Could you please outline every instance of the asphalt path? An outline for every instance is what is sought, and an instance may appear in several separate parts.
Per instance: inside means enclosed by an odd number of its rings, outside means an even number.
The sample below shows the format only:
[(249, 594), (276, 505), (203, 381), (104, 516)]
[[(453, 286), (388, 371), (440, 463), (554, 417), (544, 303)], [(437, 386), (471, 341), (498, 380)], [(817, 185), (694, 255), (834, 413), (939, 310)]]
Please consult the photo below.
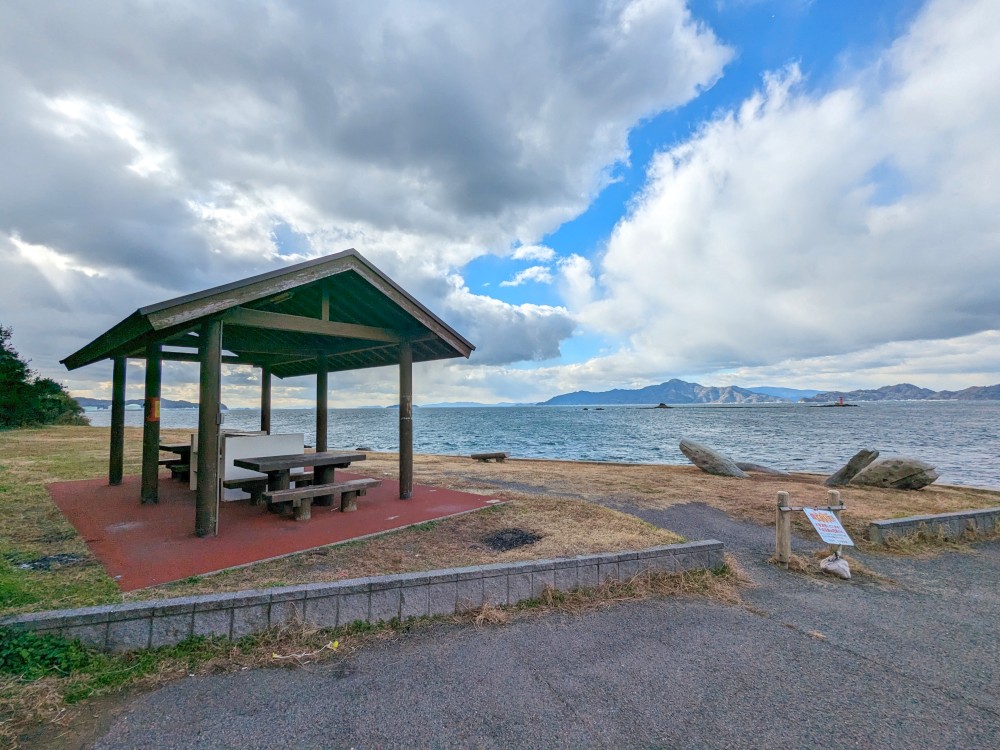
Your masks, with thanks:
[[(692, 504), (659, 511), (632, 512), (691, 537), (724, 540), (759, 585), (744, 592), (741, 606), (695, 597), (669, 597), (619, 605), (581, 615), (536, 615), (501, 626), (431, 624), (320, 665), (187, 678), (132, 700), (93, 747), (102, 749), (237, 748), (873, 748), (1000, 748), (1000, 638), (1000, 542), (978, 544), (972, 553), (947, 553), (925, 560), (870, 555), (863, 561), (892, 582), (857, 577), (849, 582), (792, 574), (765, 564), (773, 549), (773, 530), (735, 522), (705, 505)], [(799, 550), (811, 543), (796, 539)]]

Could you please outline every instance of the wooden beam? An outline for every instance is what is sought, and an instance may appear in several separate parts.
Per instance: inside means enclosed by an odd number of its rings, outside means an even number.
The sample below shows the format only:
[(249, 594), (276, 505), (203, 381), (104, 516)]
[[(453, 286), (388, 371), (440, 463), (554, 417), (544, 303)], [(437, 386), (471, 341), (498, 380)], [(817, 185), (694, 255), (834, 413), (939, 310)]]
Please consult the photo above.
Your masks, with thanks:
[(144, 406), (143, 443), (141, 489), (141, 503), (158, 503), (158, 489), (161, 379), (162, 366), (160, 345), (156, 343), (147, 345), (146, 360)]
[(123, 473), (124, 451), (124, 429), (126, 378), (126, 357), (114, 357), (113, 362), (113, 374), (109, 463), (109, 485), (116, 486), (121, 484)]
[(413, 479), (413, 438), (412, 415), (413, 395), (412, 372), (412, 347), (407, 341), (400, 345), (399, 356), (400, 399), (399, 406), (399, 487), (400, 499), (408, 499), (412, 497)]
[(304, 317), (244, 308), (234, 308), (224, 315), (225, 323), (235, 326), (320, 335), (341, 338), (348, 338), (399, 343), (404, 338), (392, 330), (348, 323), (325, 321)]
[(219, 490), (220, 429), (221, 421), (221, 373), (222, 321), (213, 318), (202, 325), (201, 343), (199, 415), (196, 514), (195, 534), (200, 538), (217, 532)]
[(272, 379), (270, 370), (265, 367), (261, 367), (261, 403), (260, 430), (269, 435), (271, 430), (271, 393)]
[[(185, 362), (200, 362), (200, 353), (176, 352), (164, 351), (161, 358), (166, 361)], [(236, 355), (222, 355), (221, 362), (227, 364), (251, 364), (246, 360)]]

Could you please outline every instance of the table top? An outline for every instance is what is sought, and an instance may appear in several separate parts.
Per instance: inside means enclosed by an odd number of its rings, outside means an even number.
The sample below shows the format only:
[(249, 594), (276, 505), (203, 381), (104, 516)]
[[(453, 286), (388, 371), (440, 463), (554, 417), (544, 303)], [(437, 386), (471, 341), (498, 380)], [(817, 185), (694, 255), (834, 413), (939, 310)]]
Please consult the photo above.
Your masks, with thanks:
[(159, 443), (159, 449), (163, 451), (178, 453), (182, 453), (190, 451), (191, 447), (190, 443)]
[(344, 467), (355, 461), (361, 461), (366, 459), (366, 454), (348, 451), (326, 451), (326, 452), (240, 458), (233, 460), (233, 464), (238, 467), (260, 472), (284, 471), (303, 466), (329, 466)]

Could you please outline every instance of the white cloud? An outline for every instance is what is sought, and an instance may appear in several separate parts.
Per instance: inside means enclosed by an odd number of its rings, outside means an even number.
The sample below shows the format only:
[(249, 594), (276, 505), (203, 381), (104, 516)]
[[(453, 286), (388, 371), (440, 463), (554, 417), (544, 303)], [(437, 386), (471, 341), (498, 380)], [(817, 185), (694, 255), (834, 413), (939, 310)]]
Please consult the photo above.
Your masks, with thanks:
[(551, 262), (555, 257), (556, 253), (552, 248), (541, 245), (521, 245), (514, 250), (511, 257), (516, 260), (531, 260), (545, 262)]
[(563, 298), (571, 309), (576, 311), (585, 308), (594, 298), (596, 285), (594, 281), (592, 263), (587, 259), (577, 254), (573, 254), (560, 260), (558, 265), (559, 275), (559, 285)]
[(619, 372), (624, 359), (648, 373), (704, 373), (875, 350), (892, 342), (951, 339), (1000, 328), (1000, 163), (995, 124), (1000, 120), (1000, 53), (994, 40), (1000, 27), (1000, 6), (992, 2), (931, 4), (878, 63), (849, 84), (824, 92), (812, 92), (795, 67), (767, 79), (764, 90), (735, 110), (707, 123), (693, 138), (654, 158), (645, 188), (630, 213), (615, 229), (599, 270), (604, 296), (582, 311), (579, 318), (591, 328), (629, 337), (629, 347), (604, 362), (609, 374)]
[(543, 266), (533, 266), (519, 272), (511, 279), (500, 282), (500, 286), (507, 287), (513, 287), (520, 286), (529, 282), (548, 284), (552, 282), (552, 276), (549, 267)]
[[(310, 257), (354, 246), (425, 303), (467, 322), (479, 314), (507, 323), (513, 343), (494, 346), (492, 357), (550, 357), (574, 323), (558, 308), (508, 306), (456, 291), (448, 279), (477, 256), (520, 246), (523, 259), (549, 262), (537, 239), (582, 211), (605, 184), (615, 163), (628, 159), (628, 130), (641, 119), (686, 102), (715, 81), (733, 53), (690, 16), (682, 0), (503, 1), (296, 5), (231, 1), (214, 3), (176, 2), (165, 8), (142, 2), (75, 2), (55, 10), (41, 3), (0, 9), (0, 147), (5, 155), (5, 178), (0, 184), (0, 235), (49, 249), (70, 267), (92, 269), (99, 275), (63, 286), (57, 302), (76, 316), (63, 337), (31, 338), (49, 375), (66, 375), (52, 364), (140, 305), (269, 270), (280, 262), (272, 231), (281, 224), (302, 239), (293, 256)], [(62, 325), (43, 303), (35, 312), (38, 327)], [(30, 284), (42, 289), (46, 282), (25, 271)], [(17, 326), (35, 326), (17, 311)]]

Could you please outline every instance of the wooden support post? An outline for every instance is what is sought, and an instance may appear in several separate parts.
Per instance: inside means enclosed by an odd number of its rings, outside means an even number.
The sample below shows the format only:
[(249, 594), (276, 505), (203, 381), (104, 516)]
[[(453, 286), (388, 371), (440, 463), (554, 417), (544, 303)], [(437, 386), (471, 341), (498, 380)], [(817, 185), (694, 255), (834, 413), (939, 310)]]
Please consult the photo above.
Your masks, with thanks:
[(109, 471), (109, 485), (115, 486), (120, 485), (123, 477), (124, 447), (124, 414), (126, 383), (126, 358), (122, 356), (113, 357), (113, 376), (111, 418)]
[(160, 343), (148, 344), (146, 351), (146, 360), (144, 406), (143, 445), (141, 485), (141, 503), (158, 503), (159, 442), (160, 434), (160, 397), (161, 393), (162, 347)]
[(199, 349), (200, 359), (200, 381), (198, 451), (198, 478), (196, 500), (196, 535), (202, 537), (217, 533), (218, 507), (220, 488), (219, 466), (220, 458), (222, 321), (210, 320), (202, 324)]
[(400, 347), (399, 373), (400, 377), (399, 432), (399, 487), (400, 499), (410, 499), (412, 495), (413, 481), (413, 434), (412, 417), (413, 395), (412, 370), (412, 345), (408, 342), (404, 342)]
[[(842, 505), (839, 490), (828, 490), (828, 505), (831, 506), (831, 511), (839, 521), (841, 521)], [(842, 545), (833, 545), (833, 552), (839, 557), (842, 551)]]
[(789, 507), (789, 492), (782, 491), (777, 493), (776, 520), (776, 545), (775, 558), (777, 562), (787, 568), (790, 560), (791, 552), (791, 511)]
[(317, 360), (316, 403), (316, 440), (315, 451), (320, 452), (328, 451), (328, 380), (327, 361), (325, 355), (318, 355)]
[(261, 431), (269, 435), (271, 431), (271, 371), (267, 368), (261, 368), (261, 403), (260, 426)]

